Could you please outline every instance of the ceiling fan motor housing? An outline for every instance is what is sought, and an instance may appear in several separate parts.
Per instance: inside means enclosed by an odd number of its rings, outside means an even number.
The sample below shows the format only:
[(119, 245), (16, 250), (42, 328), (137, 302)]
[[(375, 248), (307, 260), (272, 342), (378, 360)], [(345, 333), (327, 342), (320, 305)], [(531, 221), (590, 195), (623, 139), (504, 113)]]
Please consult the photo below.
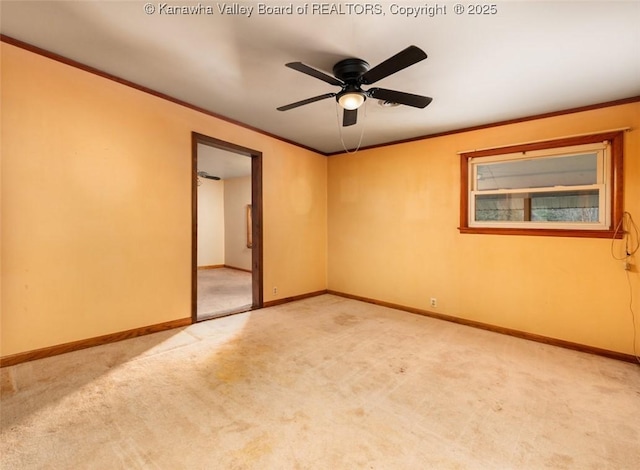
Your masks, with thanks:
[[(367, 96), (360, 87), (360, 77), (369, 70), (370, 66), (367, 62), (361, 59), (353, 58), (348, 58), (336, 63), (333, 68), (333, 73), (336, 78), (344, 82), (342, 89), (336, 96), (336, 101), (342, 106), (346, 109), (353, 110), (360, 106)], [(355, 95), (353, 94), (362, 96), (356, 102), (349, 104), (343, 103), (343, 99), (348, 95)]]
[(361, 76), (369, 70), (370, 66), (367, 62), (361, 59), (353, 58), (345, 59), (335, 64), (333, 68), (333, 73), (336, 78), (348, 84), (355, 84)]

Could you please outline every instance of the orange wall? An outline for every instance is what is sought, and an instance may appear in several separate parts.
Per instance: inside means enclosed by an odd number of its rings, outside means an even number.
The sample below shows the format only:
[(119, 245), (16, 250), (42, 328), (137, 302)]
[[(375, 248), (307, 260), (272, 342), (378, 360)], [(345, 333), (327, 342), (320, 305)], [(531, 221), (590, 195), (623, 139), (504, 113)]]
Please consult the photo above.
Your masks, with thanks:
[[(1, 43), (2, 153), (2, 288), (1, 351), (3, 356), (182, 318), (190, 317), (191, 235), (191, 131), (197, 132), (263, 152), (264, 240), (264, 301), (326, 289), (326, 158), (319, 155), (6, 44)], [(273, 294), (272, 286), (278, 286), (278, 295)]]
[[(630, 126), (633, 130), (625, 133), (625, 207), (640, 225), (640, 103), (619, 106), (491, 128), (331, 157), (328, 169), (329, 289), (568, 341), (631, 354), (633, 333), (629, 305), (629, 285), (621, 262), (613, 260), (610, 253), (611, 240), (591, 239), (461, 234), (457, 229), (459, 222), (459, 158), (457, 152), (600, 131)], [(630, 273), (635, 302), (636, 316), (640, 315), (640, 274)], [(438, 308), (429, 307), (430, 297), (437, 298)], [(640, 265), (640, 255), (635, 255), (635, 263)]]
[[(264, 221), (264, 301), (329, 289), (428, 310), (430, 297), (438, 298), (437, 312), (625, 353), (633, 352), (627, 281), (621, 263), (611, 259), (608, 240), (459, 234), (459, 151), (503, 145), (630, 126), (633, 130), (625, 134), (625, 208), (640, 222), (640, 103), (515, 124), (326, 158), (316, 154), (2, 43), (2, 187), (2, 287), (1, 350), (3, 356), (190, 316), (191, 224), (191, 131), (263, 151)], [(629, 274), (636, 301), (640, 298), (639, 274)]]

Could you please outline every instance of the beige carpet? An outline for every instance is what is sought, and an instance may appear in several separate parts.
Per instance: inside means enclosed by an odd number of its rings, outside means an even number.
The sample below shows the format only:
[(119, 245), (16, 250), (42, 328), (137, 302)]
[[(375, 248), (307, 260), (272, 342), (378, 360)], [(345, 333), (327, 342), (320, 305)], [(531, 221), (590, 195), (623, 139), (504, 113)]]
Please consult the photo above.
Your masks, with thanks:
[(324, 294), (307, 300), (195, 324), (189, 327), (3, 369), (0, 468), (11, 469), (583, 469), (640, 469), (640, 370), (638, 366), (488, 332)]
[(229, 313), (250, 310), (252, 303), (252, 273), (230, 268), (218, 268), (216, 269), (205, 269), (197, 271), (197, 318), (201, 320), (229, 314)]

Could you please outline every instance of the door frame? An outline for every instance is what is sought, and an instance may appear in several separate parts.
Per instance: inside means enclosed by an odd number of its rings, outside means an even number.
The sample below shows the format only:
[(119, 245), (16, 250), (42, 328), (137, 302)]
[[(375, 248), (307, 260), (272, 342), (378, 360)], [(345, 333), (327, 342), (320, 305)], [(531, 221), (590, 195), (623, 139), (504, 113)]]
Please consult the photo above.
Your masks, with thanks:
[(192, 323), (197, 323), (197, 234), (198, 223), (197, 181), (198, 144), (210, 146), (251, 158), (252, 224), (252, 310), (263, 307), (263, 210), (262, 183), (262, 152), (198, 133), (192, 132), (191, 140), (192, 146), (192, 248), (191, 253), (192, 257), (191, 264), (191, 315)]

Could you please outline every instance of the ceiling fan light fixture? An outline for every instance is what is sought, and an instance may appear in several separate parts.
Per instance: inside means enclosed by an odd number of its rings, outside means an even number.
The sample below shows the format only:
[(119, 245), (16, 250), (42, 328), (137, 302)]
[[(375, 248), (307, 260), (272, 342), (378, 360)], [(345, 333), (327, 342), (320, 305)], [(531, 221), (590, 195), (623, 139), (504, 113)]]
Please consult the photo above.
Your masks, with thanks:
[(340, 106), (347, 110), (354, 110), (359, 108), (365, 101), (365, 97), (363, 93), (359, 92), (347, 92), (338, 96), (338, 102)]

